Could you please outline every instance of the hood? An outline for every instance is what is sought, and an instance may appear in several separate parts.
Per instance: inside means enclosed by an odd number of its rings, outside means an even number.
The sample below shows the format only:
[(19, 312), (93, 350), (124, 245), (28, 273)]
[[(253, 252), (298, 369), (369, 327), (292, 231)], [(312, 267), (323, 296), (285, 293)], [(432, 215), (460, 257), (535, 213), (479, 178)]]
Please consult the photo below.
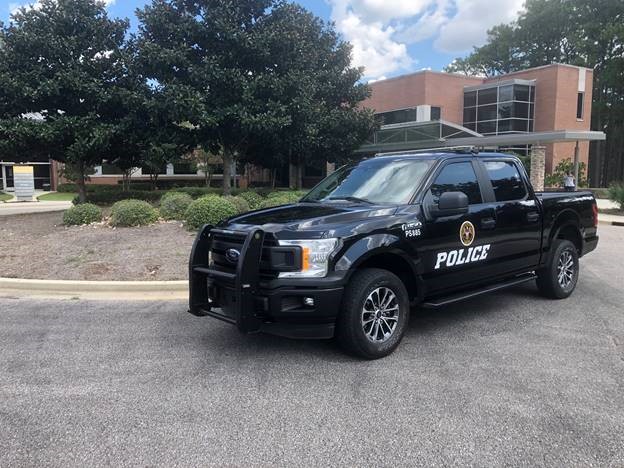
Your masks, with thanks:
[(324, 232), (338, 228), (344, 228), (353, 224), (360, 224), (364, 220), (381, 216), (389, 216), (396, 211), (396, 206), (378, 205), (319, 203), (299, 203), (291, 205), (287, 205), (256, 211), (230, 219), (225, 227), (237, 230), (248, 230), (255, 226), (260, 227), (266, 231), (276, 233), (283, 231), (295, 232), (300, 231)]

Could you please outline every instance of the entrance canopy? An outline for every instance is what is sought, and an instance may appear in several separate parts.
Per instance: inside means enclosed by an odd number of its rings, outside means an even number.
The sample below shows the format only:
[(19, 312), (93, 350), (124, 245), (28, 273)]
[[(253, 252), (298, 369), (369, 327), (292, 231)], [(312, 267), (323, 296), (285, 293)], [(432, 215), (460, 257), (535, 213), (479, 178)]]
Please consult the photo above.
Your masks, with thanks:
[(606, 135), (600, 131), (563, 130), (540, 132), (500, 134), (485, 136), (459, 125), (442, 120), (437, 121), (417, 122), (382, 126), (380, 130), (374, 133), (373, 137), (358, 149), (355, 153), (375, 153), (421, 149), (426, 148), (438, 148), (462, 146), (489, 147), (531, 145), (541, 145), (549, 143), (606, 140)]

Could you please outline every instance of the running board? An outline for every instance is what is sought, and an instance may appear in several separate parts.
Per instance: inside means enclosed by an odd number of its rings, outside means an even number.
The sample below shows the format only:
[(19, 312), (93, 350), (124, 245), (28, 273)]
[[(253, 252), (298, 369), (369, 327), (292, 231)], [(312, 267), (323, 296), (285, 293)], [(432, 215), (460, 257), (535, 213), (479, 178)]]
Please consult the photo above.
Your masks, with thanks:
[(508, 280), (481, 288), (472, 290), (454, 295), (439, 298), (424, 302), (421, 306), (425, 308), (438, 308), (457, 302), (475, 297), (492, 292), (500, 290), (534, 280), (537, 276), (533, 273), (528, 273)]

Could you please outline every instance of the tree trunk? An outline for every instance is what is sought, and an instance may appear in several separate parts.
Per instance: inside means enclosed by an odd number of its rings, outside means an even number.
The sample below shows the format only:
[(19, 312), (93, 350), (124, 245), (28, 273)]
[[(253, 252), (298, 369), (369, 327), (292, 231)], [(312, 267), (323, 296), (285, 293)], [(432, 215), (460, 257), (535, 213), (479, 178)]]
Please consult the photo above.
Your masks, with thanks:
[(289, 188), (296, 190), (301, 190), (303, 185), (302, 181), (303, 177), (303, 162), (301, 156), (298, 154), (293, 157), (292, 150), (289, 150)]
[(223, 195), (231, 195), (231, 173), (232, 157), (232, 153), (229, 148), (224, 147), (222, 156), (223, 164)]
[(78, 195), (80, 203), (85, 203), (87, 200), (86, 193), (85, 172), (85, 166), (82, 162), (76, 165), (76, 167), (78, 170), (78, 176), (76, 180), (78, 191)]

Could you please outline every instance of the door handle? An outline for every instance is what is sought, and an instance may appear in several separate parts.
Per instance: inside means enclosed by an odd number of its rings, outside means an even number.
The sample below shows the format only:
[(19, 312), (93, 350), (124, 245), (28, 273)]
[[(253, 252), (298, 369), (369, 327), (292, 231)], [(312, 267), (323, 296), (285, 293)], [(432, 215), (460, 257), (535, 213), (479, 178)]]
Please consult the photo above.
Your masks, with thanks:
[(484, 229), (494, 229), (496, 225), (496, 223), (495, 219), (491, 218), (485, 218), (481, 220), (481, 228)]
[(539, 219), (539, 213), (537, 212), (531, 212), (527, 213), (527, 221), (530, 222), (537, 222)]

